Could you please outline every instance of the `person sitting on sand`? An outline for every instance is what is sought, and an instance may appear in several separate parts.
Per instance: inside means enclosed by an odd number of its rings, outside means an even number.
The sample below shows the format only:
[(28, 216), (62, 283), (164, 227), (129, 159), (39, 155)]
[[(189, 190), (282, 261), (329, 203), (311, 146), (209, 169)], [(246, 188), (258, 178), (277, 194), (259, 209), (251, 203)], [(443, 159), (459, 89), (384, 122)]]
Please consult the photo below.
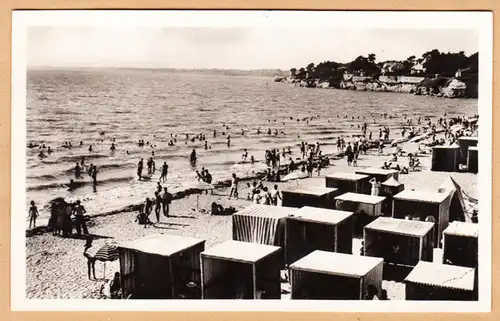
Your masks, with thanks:
[(367, 287), (367, 291), (364, 297), (364, 300), (379, 300), (377, 294), (378, 296), (378, 291), (376, 287), (373, 285), (368, 285)]
[(247, 183), (247, 187), (249, 188), (247, 196), (247, 200), (249, 200), (251, 201), (254, 194), (254, 192), (256, 189), (257, 183), (255, 181), (251, 183), (253, 184)]
[(138, 216), (136, 218), (136, 222), (137, 222), (144, 225), (144, 228), (146, 228), (148, 224), (152, 224), (152, 223), (149, 218), (149, 216), (152, 210), (153, 206), (153, 202), (147, 197), (142, 207), (140, 208)]
[(255, 188), (254, 193), (252, 197), (252, 202), (256, 204), (259, 204), (260, 203), (261, 193), (260, 195), (260, 190), (256, 189)]
[(28, 215), (30, 220), (29, 227), (30, 228), (31, 228), (33, 223), (33, 228), (37, 227), (36, 226), (36, 218), (38, 217), (39, 213), (34, 201), (32, 201), (30, 202), (31, 206), (29, 209), (29, 215)]
[(259, 203), (259, 204), (266, 205), (270, 205), (270, 195), (268, 191), (267, 187), (263, 187), (263, 188), (261, 192), (261, 197)]

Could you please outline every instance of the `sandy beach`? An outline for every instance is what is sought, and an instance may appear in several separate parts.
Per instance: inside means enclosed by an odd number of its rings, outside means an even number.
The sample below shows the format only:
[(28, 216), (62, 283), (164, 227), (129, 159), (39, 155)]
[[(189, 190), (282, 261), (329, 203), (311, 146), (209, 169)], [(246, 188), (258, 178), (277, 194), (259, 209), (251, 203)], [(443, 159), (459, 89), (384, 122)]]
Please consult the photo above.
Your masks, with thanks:
[[(161, 222), (145, 228), (134, 221), (137, 214), (135, 211), (121, 212), (105, 216), (93, 217), (88, 225), (89, 231), (94, 237), (94, 246), (99, 246), (110, 241), (119, 243), (154, 234), (171, 234), (195, 237), (207, 240), (205, 248), (209, 248), (224, 241), (231, 239), (231, 216), (210, 216), (210, 204), (215, 201), (225, 207), (232, 206), (239, 210), (251, 203), (245, 199), (247, 192), (246, 183), (241, 182), (240, 187), (240, 200), (228, 200), (229, 189), (225, 188), (215, 190), (213, 194), (194, 194), (173, 201), (171, 205), (171, 218), (161, 217)], [(48, 233), (26, 237), (26, 298), (99, 298), (99, 290), (105, 279), (110, 279), (115, 271), (119, 271), (119, 261), (107, 262), (106, 266), (101, 262), (96, 263), (96, 275), (99, 280), (88, 280), (86, 260), (83, 255), (84, 239), (58, 237)], [(399, 181), (405, 184), (405, 189), (411, 189), (427, 191), (431, 190), (435, 191), (449, 175), (462, 187), (466, 195), (477, 199), (477, 175), (468, 173), (430, 172), (431, 159), (430, 152), (419, 157), (423, 166), (421, 171), (400, 175)], [(353, 172), (364, 167), (379, 167), (391, 156), (379, 156), (376, 150), (369, 150), (367, 155), (360, 155), (357, 167), (348, 166), (345, 159), (333, 160), (330, 166), (323, 169), (319, 178), (315, 170), (313, 177), (301, 180), (299, 184), (324, 186), (324, 176), (336, 172)], [(384, 281), (383, 287), (387, 290), (389, 299), (404, 299), (404, 284)], [(406, 143), (401, 145), (404, 150), (411, 151), (418, 148), (418, 144)], [(278, 183), (280, 190), (292, 185), (297, 185), (297, 181)], [(359, 255), (360, 240), (355, 240), (352, 254)], [(400, 164), (407, 166), (407, 158), (402, 157)], [(270, 187), (276, 183), (264, 182), (265, 185)]]

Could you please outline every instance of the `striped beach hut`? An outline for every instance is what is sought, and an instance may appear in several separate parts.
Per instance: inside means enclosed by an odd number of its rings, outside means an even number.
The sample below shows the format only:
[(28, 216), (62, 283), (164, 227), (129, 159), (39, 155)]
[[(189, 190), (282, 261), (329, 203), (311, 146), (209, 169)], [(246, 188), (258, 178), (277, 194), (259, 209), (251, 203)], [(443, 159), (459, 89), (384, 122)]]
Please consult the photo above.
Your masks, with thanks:
[(274, 246), (244, 242), (234, 241), (230, 240), (215, 246), (200, 254), (202, 271), (202, 299), (280, 299), (281, 295), (280, 264), (283, 261), (281, 248)]
[(177, 299), (182, 298), (201, 299), (201, 285), (200, 254), (204, 249), (205, 241), (200, 239), (171, 235), (162, 234), (154, 235), (137, 240), (121, 244), (119, 249), (122, 295), (134, 299)]
[(367, 292), (368, 287), (374, 286), (380, 295), (382, 289), (383, 259), (379, 258), (360, 256), (338, 253), (317, 250), (296, 262), (290, 266), (291, 293), (291, 299), (347, 300), (362, 300)]
[(270, 245), (274, 245), (284, 247), (284, 230), (286, 217), (295, 212), (298, 208), (253, 204), (246, 208), (233, 214), (232, 219), (232, 226), (233, 240), (247, 242)]

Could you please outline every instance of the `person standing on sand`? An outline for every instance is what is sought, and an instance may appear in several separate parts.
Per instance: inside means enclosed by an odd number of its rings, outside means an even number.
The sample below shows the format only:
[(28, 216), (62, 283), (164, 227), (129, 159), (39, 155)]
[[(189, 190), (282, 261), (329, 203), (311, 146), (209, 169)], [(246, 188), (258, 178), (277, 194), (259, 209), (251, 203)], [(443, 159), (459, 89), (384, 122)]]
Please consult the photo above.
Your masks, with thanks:
[(345, 152), (345, 154), (347, 157), (347, 163), (350, 167), (353, 160), (353, 151), (350, 142), (349, 142)]
[(97, 279), (95, 275), (95, 264), (96, 260), (88, 253), (88, 251), (92, 246), (92, 240), (91, 238), (87, 238), (86, 243), (84, 246), (84, 252), (83, 254), (87, 259), (88, 276), (89, 280), (92, 280), (91, 275), (91, 271), (94, 279)]
[(30, 219), (29, 228), (31, 228), (33, 222), (33, 228), (37, 227), (36, 226), (36, 219), (39, 214), (39, 213), (34, 201), (31, 201), (31, 206), (29, 209), (29, 217)]
[(278, 206), (278, 200), (281, 200), (282, 198), (279, 190), (278, 189), (278, 185), (274, 185), (274, 189), (270, 192), (271, 205)]
[(380, 187), (380, 183), (378, 182), (376, 178), (372, 178), (369, 182), (372, 184), (371, 193), (372, 196), (378, 196)]
[(81, 169), (78, 163), (76, 163), (75, 170), (75, 178), (77, 179), (81, 178)]
[(231, 188), (229, 196), (229, 198), (230, 200), (233, 195), (237, 200), (238, 198), (238, 179), (235, 173), (233, 173), (232, 176)]
[(164, 192), (162, 196), (163, 208), (163, 213), (165, 217), (169, 217), (169, 205), (171, 204), (172, 198), (172, 194), (168, 192), (168, 191), (167, 187), (164, 187)]
[(158, 224), (160, 221), (160, 213), (162, 205), (162, 198), (159, 192), (155, 192), (155, 213), (157, 221)]
[(160, 182), (166, 182), (168, 173), (168, 165), (165, 161), (162, 167), (162, 170), (160, 180)]
[(81, 229), (85, 235), (89, 234), (85, 221), (84, 216), (83, 216), (86, 212), (85, 208), (82, 206), (80, 200), (77, 200), (76, 204), (73, 209), (73, 213), (75, 217), (75, 224), (78, 237), (79, 236), (81, 236)]
[(93, 185), (94, 189), (95, 188), (97, 183), (97, 168), (95, 164), (93, 167), (92, 173)]
[(143, 163), (143, 159), (142, 157), (138, 163), (137, 172), (138, 178), (140, 181), (142, 177)]

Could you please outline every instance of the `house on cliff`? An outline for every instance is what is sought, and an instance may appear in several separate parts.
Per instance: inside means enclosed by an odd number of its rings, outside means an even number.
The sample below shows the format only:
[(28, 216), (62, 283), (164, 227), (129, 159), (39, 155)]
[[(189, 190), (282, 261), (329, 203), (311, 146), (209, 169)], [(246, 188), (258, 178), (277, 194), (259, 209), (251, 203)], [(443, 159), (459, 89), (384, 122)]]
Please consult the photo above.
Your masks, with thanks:
[(467, 91), (467, 87), (466, 83), (456, 78), (453, 78), (448, 80), (442, 88), (441, 91), (444, 97), (451, 98), (459, 98), (466, 97)]

